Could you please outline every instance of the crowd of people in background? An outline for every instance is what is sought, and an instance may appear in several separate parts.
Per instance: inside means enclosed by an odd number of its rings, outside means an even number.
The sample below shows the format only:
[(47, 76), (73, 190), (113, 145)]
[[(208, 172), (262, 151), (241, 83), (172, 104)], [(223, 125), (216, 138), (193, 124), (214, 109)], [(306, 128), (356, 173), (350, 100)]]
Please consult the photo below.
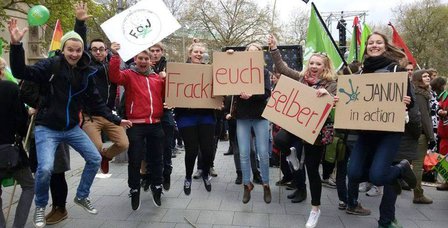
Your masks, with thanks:
[[(436, 152), (446, 156), (448, 149), (448, 103), (445, 78), (438, 75), (435, 69), (418, 69), (407, 61), (403, 51), (391, 45), (384, 34), (374, 32), (368, 37), (363, 62), (354, 62), (337, 73), (332, 66), (331, 59), (324, 53), (312, 53), (303, 71), (291, 70), (283, 60), (275, 36), (269, 35), (267, 46), (274, 63), (273, 72), (264, 71), (264, 93), (256, 95), (243, 92), (239, 95), (225, 97), (221, 110), (168, 107), (164, 102), (166, 69), (165, 46), (160, 42), (139, 53), (130, 62), (123, 64), (118, 53), (122, 46), (117, 41), (108, 46), (103, 39), (93, 39), (88, 43), (86, 21), (90, 18), (85, 3), (76, 3), (75, 8), (76, 21), (74, 30), (63, 35), (60, 50), (54, 57), (42, 60), (33, 65), (25, 65), (25, 55), (21, 41), (27, 30), (18, 27), (16, 18), (9, 21), (8, 28), (11, 35), (10, 64), (13, 76), (23, 80), (21, 87), (4, 80), (5, 60), (0, 60), (0, 107), (0, 115), (6, 124), (0, 131), (0, 144), (15, 144), (17, 135), (25, 137), (28, 115), (35, 115), (34, 137), (28, 160), (25, 151), (21, 151), (22, 163), (18, 168), (6, 172), (0, 171), (0, 179), (12, 175), (23, 188), (13, 227), (24, 227), (34, 197), (36, 207), (33, 214), (33, 224), (37, 227), (58, 223), (69, 216), (66, 208), (67, 188), (64, 172), (70, 169), (69, 145), (82, 156), (86, 161), (74, 202), (91, 214), (98, 214), (89, 196), (91, 186), (98, 169), (103, 173), (109, 173), (109, 163), (116, 155), (128, 151), (128, 184), (132, 210), (140, 209), (140, 190), (151, 191), (156, 207), (162, 206), (162, 192), (171, 190), (172, 160), (179, 149), (185, 150), (183, 191), (186, 196), (191, 195), (193, 178), (201, 179), (207, 192), (212, 191), (212, 177), (218, 175), (213, 164), (221, 132), (228, 132), (229, 148), (225, 155), (233, 155), (236, 173), (235, 184), (242, 185), (242, 203), (248, 203), (256, 183), (263, 187), (263, 201), (268, 204), (272, 201), (269, 166), (279, 161), (283, 178), (274, 184), (294, 191), (286, 197), (293, 203), (303, 202), (307, 197), (306, 181), (311, 195), (311, 210), (305, 226), (309, 228), (316, 227), (320, 217), (322, 186), (336, 189), (339, 201), (338, 208), (350, 214), (364, 216), (371, 214), (371, 210), (362, 206), (359, 200), (359, 192), (365, 192), (369, 196), (381, 196), (378, 227), (401, 227), (395, 214), (397, 196), (404, 190), (413, 190), (413, 204), (429, 204), (433, 202), (424, 192), (422, 184), (424, 158), (429, 153)], [(379, 131), (353, 131), (331, 130), (335, 137), (328, 141), (323, 133), (311, 144), (265, 119), (261, 115), (280, 77), (289, 77), (316, 90), (316, 97), (331, 96), (335, 106), (339, 101), (336, 92), (338, 74), (368, 74), (408, 71), (408, 89), (403, 98), (407, 111), (407, 120), (404, 133)], [(188, 64), (203, 64), (207, 45), (195, 39), (188, 49)], [(24, 88), (27, 80), (41, 85), (36, 100), (27, 94)], [(253, 43), (246, 45), (246, 51), (263, 51), (262, 44)], [(439, 177), (438, 190), (448, 191), (448, 183)], [(51, 213), (45, 214), (50, 189), (53, 203)], [(108, 148), (103, 145), (104, 135), (113, 143)], [(0, 228), (5, 226), (4, 216), (0, 215)], [(325, 122), (330, 124), (333, 120), (330, 115)], [(231, 55), (235, 52), (228, 49), (227, 54)], [(26, 113), (24, 102), (29, 109)], [(193, 174), (197, 162), (197, 172)], [(318, 170), (322, 163), (322, 173)]]

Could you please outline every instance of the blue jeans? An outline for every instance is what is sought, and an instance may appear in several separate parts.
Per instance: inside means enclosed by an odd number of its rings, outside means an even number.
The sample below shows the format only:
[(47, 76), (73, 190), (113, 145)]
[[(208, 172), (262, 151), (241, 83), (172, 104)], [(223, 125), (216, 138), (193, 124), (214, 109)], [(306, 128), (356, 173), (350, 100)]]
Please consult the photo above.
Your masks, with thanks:
[[(380, 216), (379, 225), (387, 225), (395, 219), (395, 205), (396, 193), (391, 186), (401, 175), (400, 168), (392, 165), (398, 150), (402, 135), (402, 133), (376, 132), (361, 132), (359, 136), (358, 140), (351, 154), (348, 170), (349, 183), (351, 181), (355, 184), (365, 181), (369, 181), (376, 186), (384, 186), (384, 190), (382, 200), (380, 207)], [(355, 202), (349, 202), (350, 205)]]
[(256, 137), (255, 144), (257, 154), (258, 154), (261, 173), (263, 183), (269, 185), (269, 124), (268, 120), (262, 119), (237, 119), (237, 136), (238, 144), (240, 155), (240, 160), (243, 179), (243, 184), (248, 185), (250, 181), (251, 174), (250, 173), (251, 168), (250, 159), (250, 148), (252, 135), (251, 130), (253, 128)]
[(82, 129), (76, 126), (66, 131), (60, 131), (54, 130), (40, 125), (35, 127), (35, 136), (38, 164), (35, 176), (35, 203), (36, 207), (45, 207), (48, 202), (49, 196), (48, 192), (50, 183), (51, 175), (53, 170), (56, 148), (61, 142), (65, 142), (78, 152), (79, 152), (86, 162), (77, 191), (76, 197), (81, 198), (85, 198), (89, 196), (91, 186), (100, 165), (101, 157), (98, 150)]

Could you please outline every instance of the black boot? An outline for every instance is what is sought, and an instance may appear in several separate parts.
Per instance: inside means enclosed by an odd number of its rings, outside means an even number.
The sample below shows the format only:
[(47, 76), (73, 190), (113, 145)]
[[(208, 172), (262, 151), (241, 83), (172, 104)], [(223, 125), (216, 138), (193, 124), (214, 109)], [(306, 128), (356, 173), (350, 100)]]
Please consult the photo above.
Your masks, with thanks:
[(237, 171), (237, 177), (235, 181), (235, 184), (240, 185), (242, 184), (242, 175), (241, 171)]
[(296, 197), (296, 194), (300, 193), (299, 192), (299, 190), (296, 190), (292, 193), (287, 195), (287, 197), (288, 199), (292, 199)]
[(256, 184), (263, 184), (262, 178), (259, 172), (255, 172), (257, 173), (254, 173), (253, 178), (253, 182)]
[(299, 203), (303, 201), (307, 198), (307, 193), (306, 189), (302, 189), (304, 190), (296, 190), (297, 193), (296, 193), (294, 198), (292, 199), (291, 200), (292, 203)]

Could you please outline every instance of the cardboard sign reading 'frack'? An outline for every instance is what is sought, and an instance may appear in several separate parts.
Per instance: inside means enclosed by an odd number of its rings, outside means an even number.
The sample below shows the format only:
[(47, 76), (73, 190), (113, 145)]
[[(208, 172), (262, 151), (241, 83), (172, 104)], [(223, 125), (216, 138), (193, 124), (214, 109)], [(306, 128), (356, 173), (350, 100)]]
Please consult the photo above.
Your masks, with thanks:
[(404, 132), (406, 107), (402, 99), (407, 95), (407, 72), (401, 72), (399, 73), (380, 73), (356, 75), (338, 76), (338, 87), (337, 94), (339, 101), (336, 106), (335, 115), (335, 128), (346, 129)]
[(206, 108), (219, 109), (222, 105), (223, 97), (220, 96), (216, 97), (212, 97), (212, 65), (180, 63), (173, 63), (169, 62), (167, 65), (167, 69), (165, 102), (171, 107), (196, 108)]
[(330, 112), (333, 105), (333, 97), (328, 95), (317, 97), (316, 90), (301, 83), (285, 76), (281, 76), (267, 104), (262, 116), (309, 143), (313, 144), (319, 134), (322, 127)]
[(247, 51), (243, 52), (235, 52), (231, 54), (224, 52), (213, 52), (213, 83), (214, 87), (213, 91), (213, 95), (238, 95), (244, 92), (248, 94), (264, 94), (264, 60), (262, 51)]

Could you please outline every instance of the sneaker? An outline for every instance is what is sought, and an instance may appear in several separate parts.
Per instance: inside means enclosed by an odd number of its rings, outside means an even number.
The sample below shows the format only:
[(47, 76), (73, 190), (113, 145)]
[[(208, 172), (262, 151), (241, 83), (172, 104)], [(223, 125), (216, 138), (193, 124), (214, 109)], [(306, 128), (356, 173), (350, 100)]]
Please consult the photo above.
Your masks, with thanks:
[(371, 214), (371, 211), (369, 209), (363, 208), (361, 204), (358, 202), (357, 206), (353, 208), (347, 207), (346, 209), (346, 213), (348, 214), (364, 216), (367, 216)]
[(131, 204), (132, 208), (134, 211), (139, 209), (140, 205), (140, 189), (131, 189), (130, 192), (129, 196), (131, 199)]
[(212, 188), (211, 184), (210, 179), (209, 177), (203, 177), (204, 186), (207, 191), (210, 192)]
[(45, 214), (45, 207), (36, 207), (33, 219), (33, 223), (36, 228), (41, 228), (45, 226), (46, 225)]
[(305, 226), (307, 228), (312, 228), (316, 227), (316, 226), (318, 222), (319, 216), (320, 218), (320, 214), (321, 212), (319, 208), (317, 211), (311, 210), (310, 214)]
[(202, 170), (198, 169), (193, 176), (193, 179), (200, 179), (202, 176)]
[(377, 227), (382, 228), (402, 228), (404, 227), (400, 224), (398, 222), (395, 218), (390, 224), (385, 226), (384, 225), (380, 225)]
[(152, 190), (153, 200), (153, 202), (156, 207), (160, 207), (161, 205), (161, 195), (163, 194), (162, 191), (162, 186), (156, 186), (150, 190)]
[(100, 169), (103, 174), (107, 174), (109, 171), (109, 161), (113, 160), (105, 156), (103, 156), (104, 152), (108, 149), (107, 148), (103, 148), (102, 151), (101, 156), (101, 160)]
[(282, 179), (276, 182), (275, 185), (278, 186), (288, 186), (286, 185), (292, 181), (287, 179), (282, 178)]
[(299, 168), (299, 161), (297, 157), (296, 147), (295, 149), (295, 147), (291, 147), (290, 150), (291, 152), (289, 153), (291, 154), (286, 157), (286, 161), (290, 164), (293, 169), (293, 170), (297, 171)]
[(91, 203), (90, 199), (88, 197), (80, 199), (81, 198), (75, 197), (74, 200), (74, 202), (80, 206), (89, 213), (92, 214), (97, 214), (98, 212), (93, 206)]
[(338, 209), (341, 210), (346, 210), (347, 208), (347, 204), (345, 202), (341, 201), (339, 201), (338, 205)]
[(373, 185), (371, 183), (367, 182), (363, 182), (359, 184), (359, 192), (365, 192), (369, 191), (372, 187)]
[(321, 181), (323, 186), (334, 189), (336, 189), (336, 183), (330, 178), (326, 179), (324, 179)]
[(168, 175), (164, 177), (163, 182), (163, 188), (165, 191), (169, 191), (170, 187), (170, 175)]
[(53, 204), (52, 210), (45, 218), (46, 220), (46, 224), (51, 225), (56, 224), (68, 218), (68, 213), (65, 207), (54, 206)]
[(377, 186), (373, 185), (371, 189), (367, 192), (366, 191), (366, 196), (375, 197), (375, 196), (379, 196), (383, 194), (383, 186)]
[(213, 177), (217, 177), (218, 175), (214, 168), (212, 167), (210, 167), (209, 174)]
[(191, 191), (191, 184), (192, 182), (190, 178), (190, 180), (186, 179), (185, 178), (184, 185), (184, 192), (186, 195), (190, 195)]

